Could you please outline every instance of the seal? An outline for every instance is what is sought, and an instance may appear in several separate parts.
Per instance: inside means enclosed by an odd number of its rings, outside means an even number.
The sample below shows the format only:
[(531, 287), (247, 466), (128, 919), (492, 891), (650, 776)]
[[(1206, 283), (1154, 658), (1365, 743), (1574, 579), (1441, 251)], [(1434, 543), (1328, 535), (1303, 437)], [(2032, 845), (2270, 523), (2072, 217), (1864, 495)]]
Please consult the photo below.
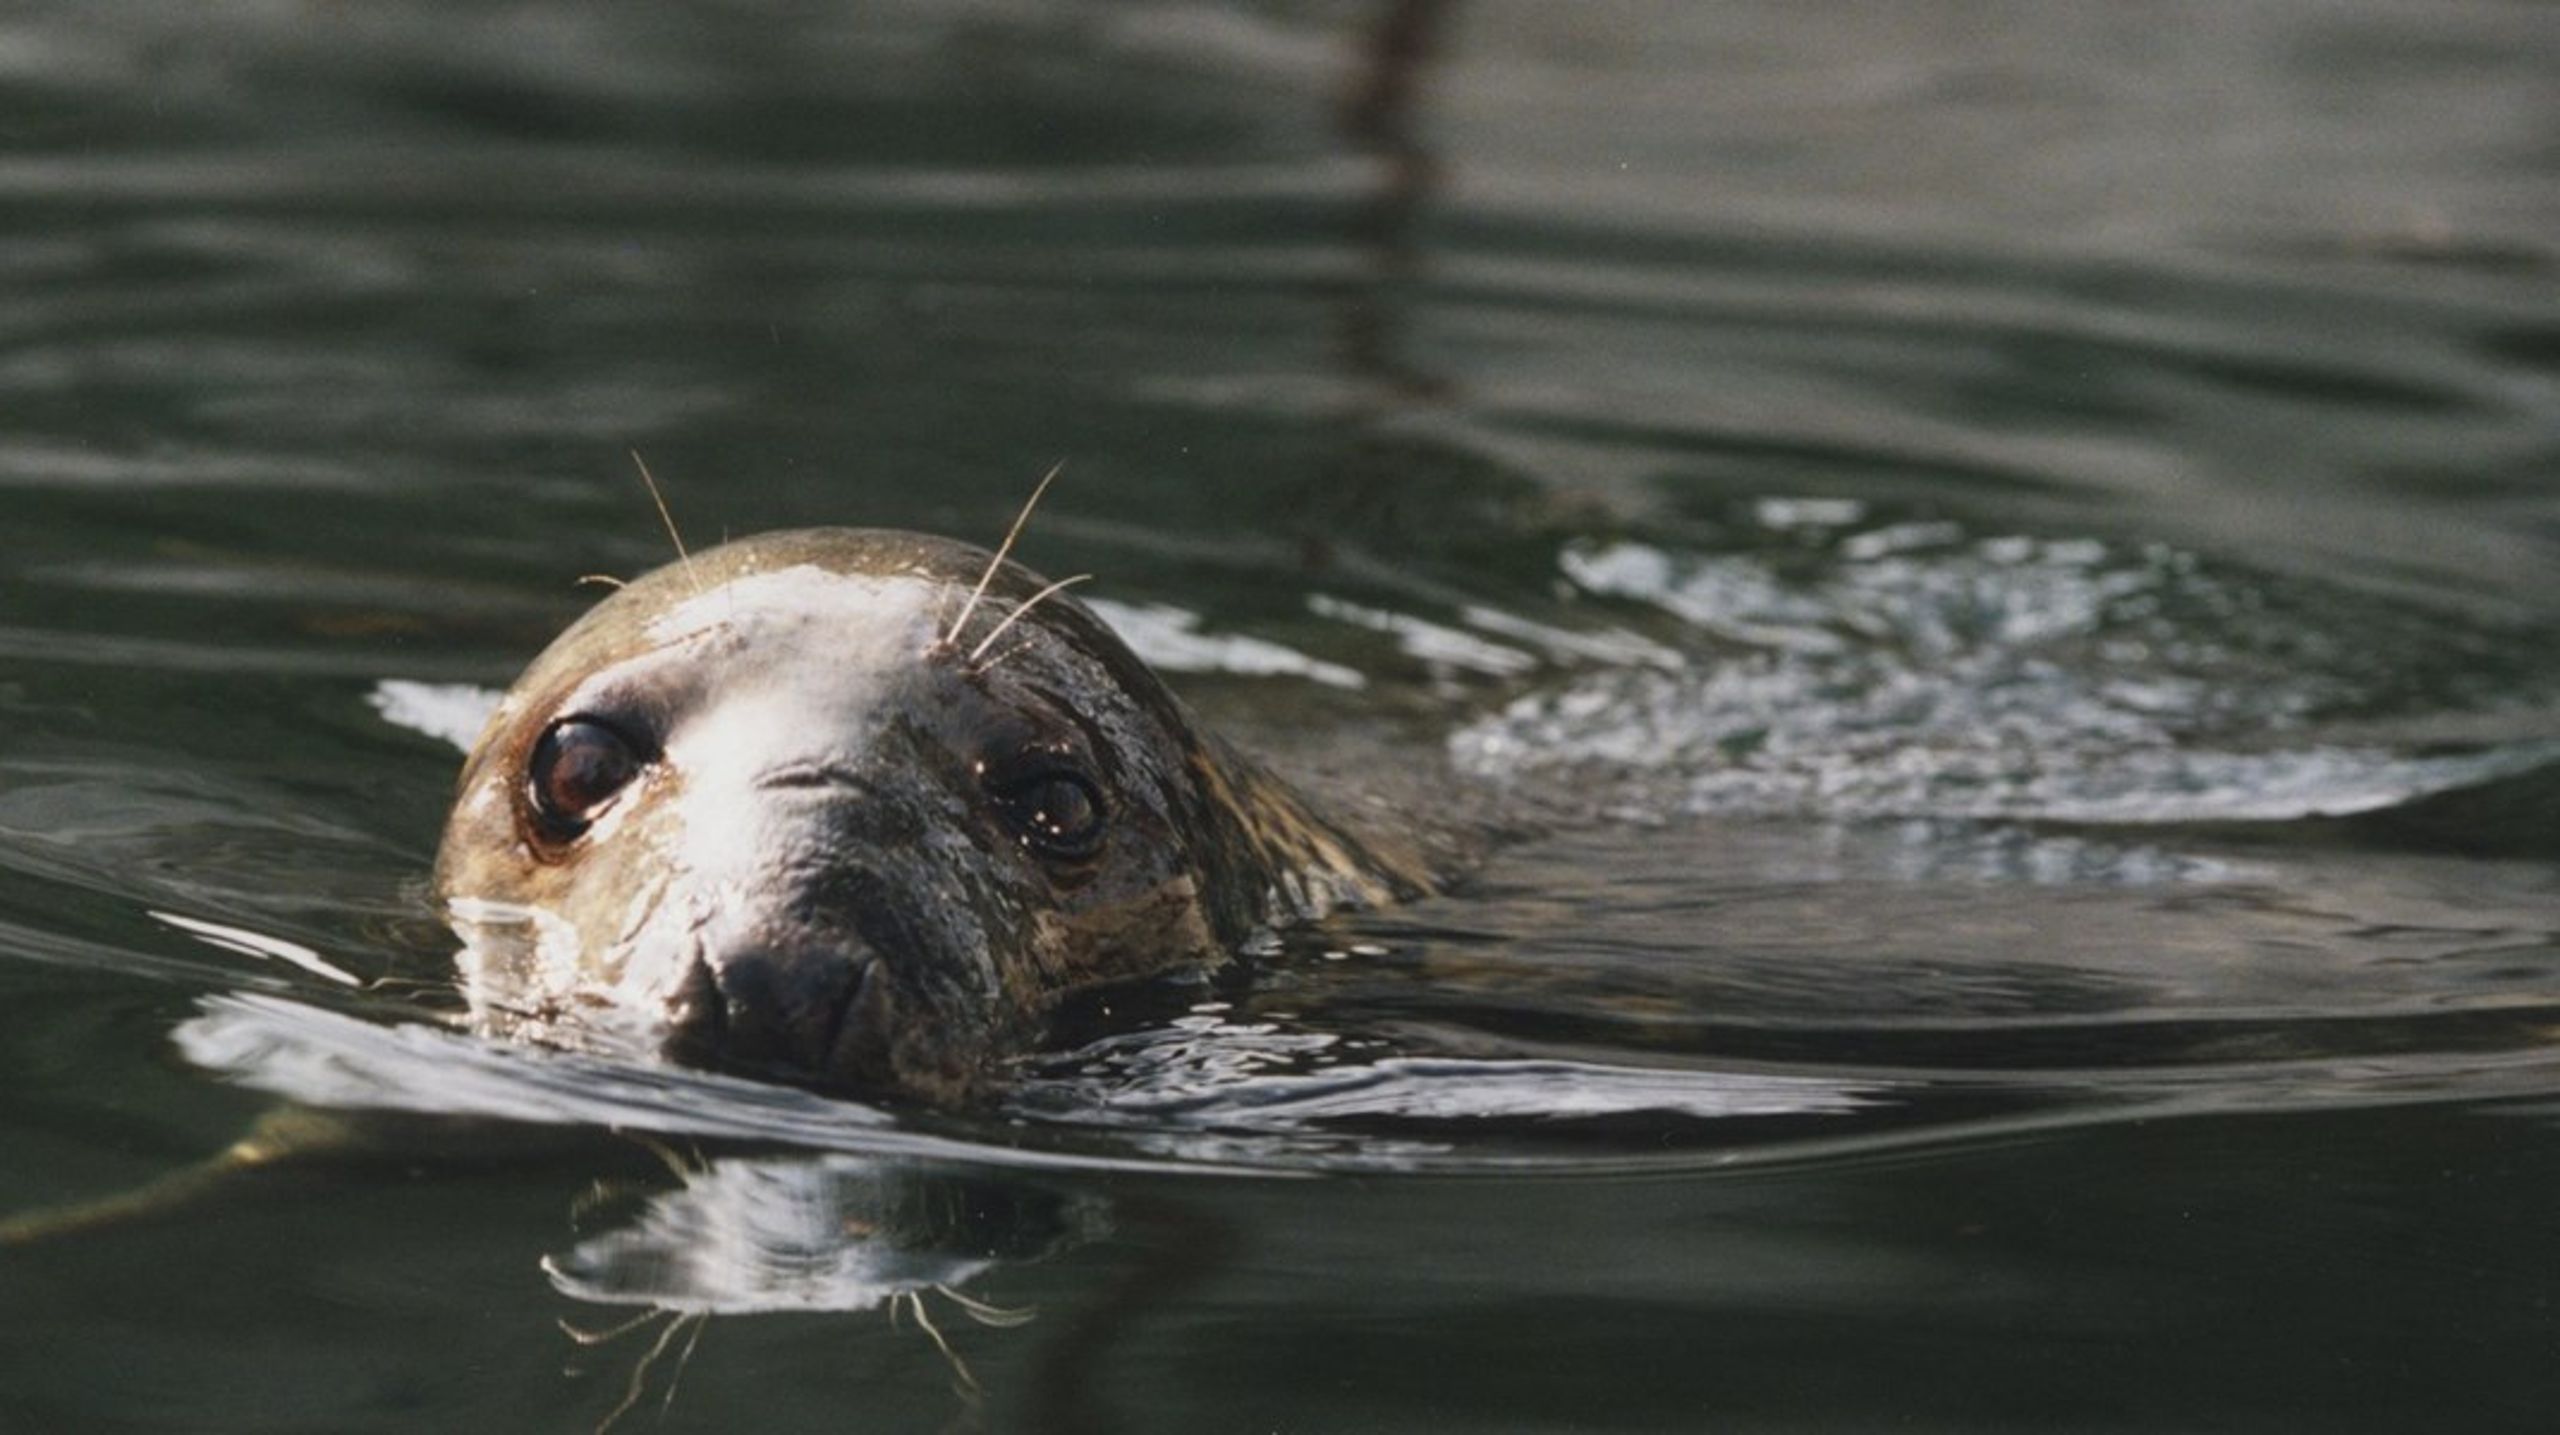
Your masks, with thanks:
[(1426, 845), (1353, 829), (1196, 724), (1159, 679), (1100, 619), (1033, 571), (968, 544), (890, 529), (811, 529), (756, 536), (688, 557), (620, 588), (557, 637), (505, 695), (467, 759), (437, 859), (435, 886), (462, 945), (457, 968), (475, 1026), (494, 1035), (653, 1054), (808, 1085), (904, 1093), (947, 1105), (984, 1090), (1038, 1043), (1059, 999), (1083, 989), (1222, 962), (1261, 927), (1428, 891), (1438, 870)]

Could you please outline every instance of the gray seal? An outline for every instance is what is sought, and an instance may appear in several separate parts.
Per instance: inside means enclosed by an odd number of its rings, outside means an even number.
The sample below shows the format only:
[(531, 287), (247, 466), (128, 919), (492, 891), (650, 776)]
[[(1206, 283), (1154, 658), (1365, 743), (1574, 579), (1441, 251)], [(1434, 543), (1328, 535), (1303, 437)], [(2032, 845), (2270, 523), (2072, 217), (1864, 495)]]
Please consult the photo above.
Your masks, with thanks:
[(1352, 829), (1198, 726), (1150, 669), (1094, 614), (1027, 569), (954, 541), (890, 530), (816, 529), (761, 535), (692, 556), (624, 586), (575, 623), (532, 663), (496, 710), (466, 763), (436, 864), (436, 889), (463, 944), (458, 972), (478, 1026), (509, 1037), (642, 1052), (816, 1086), (896, 1091), (947, 1104), (984, 1090), (1037, 1043), (1058, 1000), (1077, 990), (1220, 962), (1264, 926), (1428, 890), (1437, 866), (1423, 845)]

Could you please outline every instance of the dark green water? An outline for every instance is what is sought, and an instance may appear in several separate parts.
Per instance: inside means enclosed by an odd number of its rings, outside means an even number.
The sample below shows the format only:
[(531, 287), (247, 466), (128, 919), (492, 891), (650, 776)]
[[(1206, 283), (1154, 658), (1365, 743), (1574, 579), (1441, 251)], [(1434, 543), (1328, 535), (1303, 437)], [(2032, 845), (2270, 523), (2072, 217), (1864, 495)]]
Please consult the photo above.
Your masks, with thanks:
[[(573, 1431), (616, 1429), (2529, 1431), (2550, 1428), (2560, 1366), (2560, 395), (2560, 11), (2532, 3), (1896, 4), (385, 3), (81, 0), (0, 14), (0, 1214), (124, 1193), (218, 1151), (282, 1096), (363, 1118), (341, 1150), (128, 1224), (0, 1251), (0, 1430)], [(1024, 556), (1087, 590), (1220, 726), (1291, 761), (1351, 774), (1443, 762), (1505, 803), (1578, 812), (1430, 903), (1288, 935), (1239, 971), (1083, 1033), (994, 1112), (924, 1116), (462, 1036), (433, 978), (446, 946), (421, 889), (458, 754), (440, 735), (586, 601), (572, 580), (666, 556), (628, 449), (640, 449), (695, 539), (812, 522), (900, 524), (990, 540), (1043, 468), (1070, 465)]]

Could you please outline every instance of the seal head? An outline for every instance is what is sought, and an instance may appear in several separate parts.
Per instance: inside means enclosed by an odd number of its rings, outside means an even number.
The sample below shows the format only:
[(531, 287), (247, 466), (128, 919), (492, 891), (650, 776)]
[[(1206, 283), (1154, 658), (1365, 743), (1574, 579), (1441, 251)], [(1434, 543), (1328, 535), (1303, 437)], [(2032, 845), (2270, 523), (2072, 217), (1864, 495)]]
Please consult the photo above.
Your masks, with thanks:
[[(1260, 924), (1418, 889), (1426, 874), (1316, 815), (1294, 792), (1195, 727), (1154, 675), (1087, 609), (1045, 588), (1038, 575), (951, 540), (883, 530), (825, 529), (766, 535), (714, 549), (630, 583), (565, 631), (509, 691), (467, 761), (437, 862), (437, 888), (463, 944), (459, 968), (476, 1023), (497, 1034), (657, 1054), (816, 1085), (894, 1089), (949, 1102), (980, 1088), (1037, 1041), (1056, 999), (1076, 989), (1219, 961)], [(970, 611), (969, 594), (994, 564), (985, 601)]]

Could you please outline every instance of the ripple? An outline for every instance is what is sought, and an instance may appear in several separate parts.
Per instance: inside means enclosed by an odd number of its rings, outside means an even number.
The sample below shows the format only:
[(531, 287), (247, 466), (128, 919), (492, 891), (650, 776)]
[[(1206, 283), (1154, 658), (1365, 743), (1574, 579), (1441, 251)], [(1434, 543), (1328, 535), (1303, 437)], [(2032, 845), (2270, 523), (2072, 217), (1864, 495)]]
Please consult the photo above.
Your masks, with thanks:
[(1460, 728), (1449, 744), (1460, 768), (1487, 777), (1616, 769), (1629, 809), (1915, 817), (2000, 817), (2092, 822), (2273, 821), (2367, 811), (2560, 763), (2560, 743), (2538, 735), (2451, 751), (2404, 750), (2363, 740), (2324, 739), (2324, 724), (2422, 703), (2414, 717), (2434, 719), (2441, 681), (2507, 640), (2487, 630), (2236, 576), (2181, 550), (2088, 539), (1972, 534), (1956, 522), (1871, 516), (1863, 506), (1761, 499), (1734, 550), (1686, 551), (1626, 540), (1568, 545), (1558, 559), (1562, 576), (1584, 594), (1652, 607), (1686, 627), (1694, 660), (1676, 667), (1602, 668), (1529, 693)]
[(1151, 666), (1174, 672), (1214, 672), (1250, 676), (1295, 676), (1333, 687), (1356, 690), (1366, 685), (1366, 678), (1355, 668), (1317, 659), (1280, 644), (1246, 634), (1204, 632), (1200, 615), (1165, 603), (1120, 603), (1107, 599), (1087, 599), (1085, 605), (1101, 617)]

